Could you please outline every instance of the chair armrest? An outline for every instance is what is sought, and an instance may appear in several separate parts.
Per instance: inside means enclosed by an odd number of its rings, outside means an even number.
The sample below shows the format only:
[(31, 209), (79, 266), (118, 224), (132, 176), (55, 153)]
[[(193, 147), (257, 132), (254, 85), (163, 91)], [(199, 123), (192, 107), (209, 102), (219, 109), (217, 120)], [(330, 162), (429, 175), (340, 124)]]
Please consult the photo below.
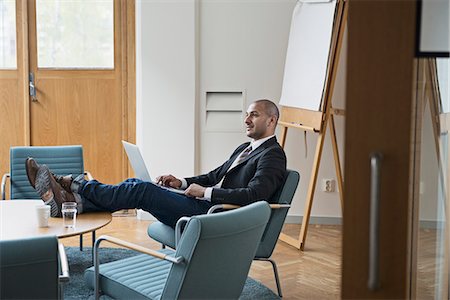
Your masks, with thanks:
[(6, 198), (6, 182), (7, 178), (10, 178), (10, 173), (6, 173), (2, 176), (1, 185), (1, 192), (2, 200), (5, 200)]
[(213, 213), (218, 210), (221, 209), (229, 209), (227, 210), (239, 208), (241, 206), (230, 204), (218, 204), (213, 206), (208, 210), (207, 214)]
[(58, 244), (58, 252), (60, 260), (61, 268), (61, 275), (59, 275), (59, 282), (68, 282), (70, 278), (69, 271), (68, 261), (67, 258), (63, 244), (59, 243)]
[(84, 174), (87, 178), (89, 180), (93, 180), (94, 179), (91, 173), (90, 172), (85, 170)]
[(190, 217), (182, 217), (177, 221), (175, 229), (175, 248), (177, 248), (179, 242), (181, 237), (181, 233), (182, 229), (181, 226), (189, 221)]
[(269, 205), (271, 209), (278, 209), (285, 208), (289, 208), (292, 206), (289, 204), (271, 204)]
[(176, 264), (180, 263), (184, 260), (183, 257), (173, 257), (145, 247), (129, 242), (113, 237), (106, 235), (102, 235), (96, 240), (94, 248), (94, 256), (96, 256), (96, 251), (100, 247), (100, 242), (105, 241), (137, 251), (153, 256), (157, 258), (169, 261)]
[(184, 258), (181, 256), (177, 257), (173, 257), (148, 248), (116, 238), (106, 235), (102, 235), (95, 241), (94, 248), (94, 291), (95, 299), (98, 300), (99, 298), (99, 263), (98, 250), (102, 241), (107, 241), (114, 244), (146, 254), (150, 255), (154, 257), (168, 261), (172, 263), (178, 264), (183, 262)]
[[(230, 204), (218, 204), (213, 206), (208, 210), (207, 214), (213, 213), (217, 210), (222, 209), (227, 209), (227, 210), (239, 208), (241, 206)], [(269, 205), (271, 209), (289, 208), (292, 206), (289, 204), (271, 204)]]

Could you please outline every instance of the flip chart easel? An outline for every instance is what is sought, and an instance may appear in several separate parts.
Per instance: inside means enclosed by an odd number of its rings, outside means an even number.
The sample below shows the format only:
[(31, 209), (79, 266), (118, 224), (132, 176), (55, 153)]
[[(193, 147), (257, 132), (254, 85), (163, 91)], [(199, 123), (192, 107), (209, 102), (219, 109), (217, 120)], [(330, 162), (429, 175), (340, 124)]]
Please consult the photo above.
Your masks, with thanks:
[[(329, 124), (339, 192), (342, 210), (344, 206), (343, 199), (343, 182), (334, 122), (334, 115), (344, 115), (343, 110), (333, 109), (331, 101), (338, 65), (347, 14), (347, 0), (300, 0), (294, 11), (286, 61), (285, 76), (283, 82), (283, 91), (280, 103), (281, 111), (279, 123), (281, 130), (280, 144), (284, 149), (288, 128), (293, 128), (318, 133), (318, 137), (307, 195), (300, 234), (298, 239), (294, 238), (283, 233), (279, 236), (281, 240), (303, 251), (312, 207), (314, 194), (327, 126)], [(320, 34), (305, 32), (305, 28), (321, 30), (327, 26), (316, 25), (317, 20), (321, 18), (325, 19), (325, 23), (329, 22), (331, 38), (322, 35), (323, 39), (318, 41), (317, 38)], [(303, 65), (311, 63), (305, 59), (310, 59), (308, 54), (316, 55), (315, 51), (328, 46), (328, 51), (319, 58), (319, 66), (304, 69)], [(310, 72), (319, 79), (319, 86), (308, 92), (309, 86), (298, 88), (298, 80), (310, 80)], [(302, 41), (302, 34), (308, 41)], [(313, 80), (313, 84), (318, 84), (317, 80)], [(303, 24), (308, 22), (313, 24)]]

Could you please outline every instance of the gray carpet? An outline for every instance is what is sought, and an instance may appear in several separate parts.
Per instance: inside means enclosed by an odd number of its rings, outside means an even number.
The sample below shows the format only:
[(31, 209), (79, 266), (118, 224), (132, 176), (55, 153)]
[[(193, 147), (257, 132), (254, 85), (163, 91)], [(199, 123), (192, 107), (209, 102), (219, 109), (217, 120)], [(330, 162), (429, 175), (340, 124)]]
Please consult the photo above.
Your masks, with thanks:
[[(66, 254), (68, 258), (70, 270), (70, 282), (64, 285), (64, 298), (70, 300), (75, 299), (79, 300), (94, 299), (92, 290), (88, 288), (84, 281), (84, 270), (92, 266), (91, 248), (85, 247), (82, 252), (76, 247), (66, 247)], [(281, 299), (274, 292), (259, 282), (249, 277), (248, 277), (241, 296), (241, 300), (253, 299), (264, 300)], [(130, 250), (113, 248), (100, 248), (99, 255), (101, 264), (111, 261), (132, 256), (139, 253)], [(112, 298), (106, 296), (100, 298), (104, 300)]]

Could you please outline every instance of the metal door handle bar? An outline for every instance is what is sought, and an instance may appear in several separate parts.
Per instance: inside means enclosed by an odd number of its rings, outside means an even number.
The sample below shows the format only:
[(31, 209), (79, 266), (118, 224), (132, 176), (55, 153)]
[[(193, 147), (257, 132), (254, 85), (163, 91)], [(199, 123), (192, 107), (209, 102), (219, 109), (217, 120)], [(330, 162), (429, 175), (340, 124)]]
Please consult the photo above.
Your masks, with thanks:
[(33, 102), (39, 101), (38, 100), (36, 94), (36, 88), (34, 83), (35, 79), (34, 75), (31, 71), (29, 74), (29, 95), (30, 95)]
[(370, 156), (371, 174), (370, 197), (370, 217), (369, 240), (369, 268), (368, 289), (375, 292), (380, 287), (379, 278), (379, 209), (380, 191), (381, 165), (382, 155), (379, 153), (372, 153)]

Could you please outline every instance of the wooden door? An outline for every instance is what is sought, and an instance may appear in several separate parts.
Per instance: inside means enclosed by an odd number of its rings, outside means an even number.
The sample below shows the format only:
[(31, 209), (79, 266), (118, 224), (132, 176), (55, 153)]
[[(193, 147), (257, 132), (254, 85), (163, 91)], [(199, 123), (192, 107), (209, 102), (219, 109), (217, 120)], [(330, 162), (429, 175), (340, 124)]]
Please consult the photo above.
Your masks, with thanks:
[[(13, 124), (3, 131), (12, 133), (8, 143), (1, 146), (1, 153), (7, 153), (10, 145), (58, 145), (81, 144), (84, 150), (85, 168), (91, 172), (95, 178), (108, 183), (115, 183), (127, 177), (127, 166), (121, 143), (122, 139), (134, 141), (135, 135), (135, 110), (134, 21), (134, 1), (117, 0), (103, 1), (60, 1), (18, 0), (17, 2), (22, 14), (18, 20), (18, 36), (24, 36), (21, 63), (27, 64), (16, 72), (23, 74), (19, 84), (18, 105), (8, 109), (15, 111)], [(85, 49), (95, 42), (89, 34), (99, 28), (103, 30), (101, 36), (110, 35), (110, 41), (103, 41), (96, 47)], [(33, 75), (36, 92), (36, 97), (28, 97), (28, 71)], [(109, 5), (109, 9), (99, 8), (97, 12), (93, 8), (95, 3), (102, 5)], [(71, 58), (80, 51), (84, 51), (76, 62)], [(71, 30), (79, 31), (78, 36), (71, 39)], [(2, 158), (2, 170), (7, 169), (6, 159)], [(79, 22), (68, 26), (67, 22)], [(102, 51), (107, 53), (98, 55), (97, 51)], [(8, 102), (2, 97), (2, 104)], [(72, 53), (66, 49), (74, 49)], [(95, 58), (100, 59), (98, 64)]]
[[(414, 169), (419, 164), (415, 155), (416, 130), (415, 125), (415, 61), (414, 57), (415, 41), (415, 2), (399, 0), (391, 1), (367, 0), (369, 1), (349, 1), (348, 36), (347, 86), (345, 146), (345, 203), (343, 235), (342, 297), (346, 299), (408, 299), (411, 295), (411, 281), (413, 272), (413, 212), (414, 196), (417, 192), (416, 173)], [(377, 205), (371, 207), (371, 179), (375, 179), (376, 167), (371, 170), (371, 156), (376, 152), (382, 156), (379, 164), (379, 200)], [(371, 220), (379, 220), (374, 229), (371, 235)]]

